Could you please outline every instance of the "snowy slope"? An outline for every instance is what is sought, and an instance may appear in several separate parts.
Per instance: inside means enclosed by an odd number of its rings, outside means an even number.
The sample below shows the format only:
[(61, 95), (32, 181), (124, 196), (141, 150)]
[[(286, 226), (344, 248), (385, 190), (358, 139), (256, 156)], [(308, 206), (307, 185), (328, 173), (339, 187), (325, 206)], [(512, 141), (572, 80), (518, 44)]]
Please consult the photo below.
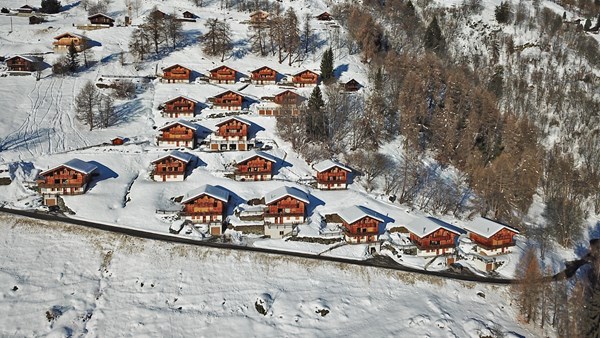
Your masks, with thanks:
[[(509, 305), (508, 288), (447, 281), (435, 278), (417, 278), (411, 274), (268, 255), (233, 252), (153, 242), (68, 226), (0, 216), (0, 255), (4, 256), (0, 271), (0, 313), (4, 314), (0, 320), (0, 336), (79, 336), (83, 334), (94, 336), (165, 336), (179, 337), (202, 336), (295, 336), (333, 337), (350, 334), (354, 336), (455, 337), (477, 337), (489, 335), (491, 327), (498, 329), (509, 337), (523, 336), (533, 337), (539, 334), (515, 324), (515, 312)], [(269, 305), (265, 317), (255, 310), (256, 299), (266, 300)], [(49, 321), (46, 316), (47, 310), (56, 318)], [(323, 317), (318, 310), (329, 310)]]

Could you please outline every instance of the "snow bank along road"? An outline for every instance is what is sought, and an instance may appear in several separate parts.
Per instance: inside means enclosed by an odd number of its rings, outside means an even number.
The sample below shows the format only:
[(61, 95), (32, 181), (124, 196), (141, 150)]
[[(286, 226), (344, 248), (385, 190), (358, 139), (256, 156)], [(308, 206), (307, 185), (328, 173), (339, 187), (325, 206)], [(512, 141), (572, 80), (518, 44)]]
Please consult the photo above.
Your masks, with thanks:
[(0, 212), (32, 218), (41, 220), (61, 222), (93, 228), (101, 230), (124, 234), (131, 236), (148, 239), (215, 248), (234, 250), (259, 252), (263, 253), (298, 257), (323, 261), (327, 261), (347, 264), (396, 270), (459, 280), (491, 284), (509, 284), (516, 281), (512, 279), (495, 278), (461, 274), (441, 271), (429, 271), (416, 269), (400, 265), (390, 258), (383, 256), (378, 256), (374, 258), (366, 260), (355, 260), (343, 258), (327, 256), (320, 256), (311, 254), (246, 246), (224, 243), (219, 243), (193, 239), (180, 236), (143, 230), (127, 227), (94, 222), (75, 219), (57, 215), (38, 212), (34, 212), (0, 207)]

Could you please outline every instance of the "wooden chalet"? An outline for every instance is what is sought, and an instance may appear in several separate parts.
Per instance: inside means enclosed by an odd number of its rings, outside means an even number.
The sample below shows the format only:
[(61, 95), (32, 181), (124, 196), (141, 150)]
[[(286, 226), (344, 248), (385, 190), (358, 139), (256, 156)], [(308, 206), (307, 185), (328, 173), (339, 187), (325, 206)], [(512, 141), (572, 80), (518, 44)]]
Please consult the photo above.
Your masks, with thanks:
[(113, 27), (114, 25), (115, 20), (109, 16), (102, 13), (98, 13), (88, 17), (88, 19), (92, 25), (99, 25), (104, 26)]
[(211, 135), (209, 147), (211, 151), (226, 151), (230, 150), (235, 151), (243, 151), (251, 149), (254, 145), (254, 142), (249, 141), (249, 129), (252, 123), (239, 117), (231, 117), (221, 122), (216, 125), (217, 129), (213, 135)]
[(349, 92), (355, 92), (359, 90), (362, 86), (360, 83), (353, 79), (352, 79), (347, 82), (343, 84), (344, 91)]
[(258, 111), (259, 115), (271, 116), (275, 116), (286, 115), (296, 116), (300, 114), (300, 106), (305, 99), (304, 97), (291, 90), (286, 90), (277, 94), (271, 98), (263, 98), (271, 101), (267, 102), (263, 102), (258, 105)]
[(489, 219), (484, 217), (477, 217), (465, 225), (465, 229), (472, 242), (477, 245), (479, 253), (489, 256), (507, 253), (511, 252), (511, 248), (515, 245), (514, 235), (520, 234), (518, 230), (509, 226)]
[(209, 102), (212, 102), (213, 108), (217, 109), (230, 110), (242, 110), (243, 100), (244, 97), (240, 94), (230, 90), (228, 90), (213, 97), (209, 98)]
[(300, 72), (293, 75), (292, 79), (292, 83), (297, 87), (301, 87), (314, 86), (318, 85), (319, 79), (319, 75), (316, 73), (312, 71), (308, 70), (305, 70)]
[(161, 81), (168, 83), (186, 83), (190, 82), (191, 78), (191, 70), (178, 64), (173, 65), (162, 69), (163, 71), (163, 75)]
[(317, 20), (322, 21), (331, 21), (333, 18), (331, 14), (327, 12), (324, 12), (316, 16)]
[(236, 161), (235, 180), (240, 181), (260, 181), (271, 180), (272, 178), (274, 166), (276, 164), (278, 159), (271, 155), (261, 151), (252, 151), (246, 154), (245, 154)]
[(209, 225), (209, 231), (211, 235), (216, 236), (221, 235), (223, 230), (223, 222), (225, 218), (229, 196), (229, 192), (222, 188), (210, 185), (204, 185), (185, 194), (181, 202), (183, 205), (183, 209), (180, 213), (181, 217), (194, 223), (205, 224)]
[(157, 145), (160, 147), (186, 147), (192, 149), (195, 147), (196, 139), (196, 133), (197, 127), (193, 124), (184, 120), (180, 120), (175, 122), (172, 122), (160, 128), (159, 129), (159, 135), (157, 138)]
[(111, 144), (114, 145), (123, 145), (125, 143), (126, 139), (126, 138), (120, 136), (114, 137), (116, 138), (111, 139)]
[(342, 226), (344, 230), (344, 236), (347, 243), (369, 243), (378, 241), (379, 229), (380, 224), (384, 222), (374, 211), (362, 206), (352, 206), (343, 210), (338, 214), (342, 221)]
[(151, 174), (153, 179), (160, 182), (175, 181), (184, 181), (186, 174), (188, 165), (192, 159), (192, 155), (190, 154), (178, 151), (173, 151), (168, 154), (160, 157), (152, 162), (154, 167)]
[(217, 84), (234, 84), (236, 81), (237, 71), (229, 67), (223, 65), (209, 71), (210, 75), (209, 76), (209, 82)]
[(193, 117), (195, 114), (196, 105), (196, 101), (183, 96), (179, 96), (166, 102), (161, 105), (162, 109), (162, 113), (163, 117), (175, 118), (188, 117)]
[(73, 33), (67, 32), (54, 37), (54, 43), (53, 41), (54, 50), (57, 52), (67, 52), (70, 46), (73, 44), (77, 52), (80, 52), (86, 49), (87, 43), (87, 38), (81, 35)]
[(457, 239), (464, 231), (448, 223), (432, 217), (426, 217), (417, 219), (412, 222), (404, 225), (409, 232), (410, 240), (417, 248), (417, 256), (434, 256), (453, 253), (455, 250), (455, 244)]
[(253, 25), (263, 25), (268, 23), (270, 14), (265, 11), (259, 10), (250, 14), (250, 24)]
[(323, 190), (334, 190), (347, 189), (348, 177), (352, 170), (345, 166), (337, 162), (330, 160), (325, 160), (314, 165), (313, 167), (317, 172), (316, 178), (317, 182), (317, 188)]
[(159, 18), (161, 19), (165, 19), (167, 16), (167, 14), (157, 9), (150, 13), (150, 16), (154, 16)]
[(264, 85), (269, 84), (276, 84), (277, 78), (277, 71), (267, 66), (263, 66), (251, 72), (251, 83), (256, 84)]
[(193, 13), (189, 11), (185, 11), (182, 13), (184, 18), (189, 19), (195, 19), (196, 17), (197, 16)]
[(5, 60), (6, 64), (9, 71), (18, 71), (31, 72), (36, 71), (36, 68), (39, 62), (38, 58), (31, 56), (26, 56), (16, 55)]
[(93, 172), (97, 169), (96, 165), (80, 160), (75, 158), (65, 163), (44, 171), (40, 173), (37, 181), (37, 185), (40, 191), (44, 196), (44, 203), (50, 206), (57, 205), (57, 200), (56, 195), (76, 195), (85, 193), (87, 186), (91, 181)]
[(306, 193), (294, 187), (283, 186), (268, 193), (264, 196), (266, 207), (264, 216), (265, 226), (264, 234), (273, 238), (280, 238), (292, 231), (295, 225), (300, 224), (305, 222), (306, 208), (309, 203), (309, 198)]
[(35, 8), (31, 6), (26, 4), (17, 9), (17, 12), (21, 14), (30, 14), (36, 11), (36, 9)]

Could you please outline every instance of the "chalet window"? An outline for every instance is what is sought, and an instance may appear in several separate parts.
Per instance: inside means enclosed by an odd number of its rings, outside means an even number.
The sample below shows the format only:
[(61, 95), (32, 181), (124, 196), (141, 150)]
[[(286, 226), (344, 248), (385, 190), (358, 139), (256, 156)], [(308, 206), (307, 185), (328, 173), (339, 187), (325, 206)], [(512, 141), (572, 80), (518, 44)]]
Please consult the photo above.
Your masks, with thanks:
[(54, 179), (54, 184), (60, 184), (60, 179)]
[(73, 179), (77, 179), (77, 174), (73, 174), (72, 177)]
[(280, 231), (279, 234), (281, 236), (285, 235), (284, 234), (284, 231)]

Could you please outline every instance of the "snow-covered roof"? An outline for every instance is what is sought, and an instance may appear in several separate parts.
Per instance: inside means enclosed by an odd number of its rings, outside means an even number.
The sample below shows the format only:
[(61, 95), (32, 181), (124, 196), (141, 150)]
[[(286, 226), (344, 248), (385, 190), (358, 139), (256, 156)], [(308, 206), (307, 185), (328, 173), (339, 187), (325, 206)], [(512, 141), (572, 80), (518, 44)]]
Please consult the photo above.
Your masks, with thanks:
[(194, 99), (190, 98), (186, 96), (181, 95), (164, 102), (166, 103), (164, 104), (170, 103), (174, 101), (179, 99), (183, 99), (197, 103), (198, 103), (198, 101)]
[(219, 66), (210, 70), (209, 71), (209, 72), (213, 72), (218, 70), (222, 68), (226, 68), (231, 70), (235, 72), (236, 72), (238, 71), (230, 67), (225, 65), (220, 65), (222, 66)]
[(422, 217), (424, 218), (419, 218), (405, 225), (406, 228), (412, 233), (420, 237), (426, 236), (432, 233), (441, 228), (443, 228), (447, 230), (460, 235), (465, 232), (455, 226), (433, 217)]
[(255, 69), (250, 72), (253, 73), (254, 73), (266, 68), (267, 69), (277, 72), (276, 70), (268, 66), (262, 66), (260, 67)]
[(369, 217), (384, 223), (384, 220), (382, 219), (372, 210), (362, 206), (351, 206), (338, 213), (338, 214), (346, 223), (351, 224), (365, 217)]
[(65, 36), (71, 36), (76, 37), (82, 39), (87, 39), (82, 35), (78, 34), (69, 32), (65, 32), (53, 38), (56, 40), (58, 40)]
[(352, 172), (352, 170), (345, 166), (335, 161), (329, 160), (329, 159), (318, 163), (313, 166), (313, 167), (317, 172), (321, 172), (325, 171), (334, 167), (337, 167), (344, 170), (348, 172)]
[(504, 228), (516, 233), (519, 233), (519, 231), (509, 226), (489, 219), (484, 217), (477, 217), (467, 223), (464, 227), (465, 230), (475, 233), (484, 237), (488, 238), (495, 234)]
[(252, 150), (253, 151), (248, 151), (246, 152), (236, 160), (236, 163), (241, 163), (258, 156), (268, 161), (275, 163), (279, 160), (275, 157), (267, 153), (262, 151)]
[(214, 198), (222, 201), (227, 202), (229, 198), (229, 193), (228, 191), (218, 187), (210, 185), (203, 185), (198, 188), (191, 191), (185, 194), (181, 202), (181, 203), (185, 203), (195, 199), (203, 195), (207, 195)]
[(33, 56), (15, 55), (11, 57), (6, 59), (5, 61), (7, 61), (18, 57), (28, 61), (34, 63), (38, 61), (35, 56)]
[(103, 13), (98, 13), (88, 16), (88, 19), (95, 18), (93, 17), (101, 16), (109, 19), (113, 21), (116, 21), (113, 18)]
[(306, 69), (301, 71), (300, 71), (292, 75), (295, 76), (296, 76), (306, 72), (308, 72), (312, 73), (316, 75), (320, 75), (316, 72), (311, 70)]
[(63, 166), (82, 173), (85, 174), (89, 174), (96, 170), (97, 166), (87, 162), (75, 158), (62, 164), (58, 165), (43, 172), (39, 175), (44, 175), (57, 169)]
[(179, 64), (175, 64), (164, 68), (162, 68), (163, 71), (167, 71), (173, 68), (178, 67), (179, 67), (190, 70), (190, 69), (186, 67)]
[(216, 125), (216, 126), (220, 126), (232, 120), (236, 120), (240, 122), (249, 126), (253, 125), (252, 124), (251, 122), (247, 120), (240, 117), (234, 116), (227, 118), (223, 121), (217, 124)]
[(244, 97), (244, 95), (236, 91), (232, 90), (227, 90), (213, 96), (212, 98), (217, 98), (229, 93), (233, 93), (240, 96)]
[(264, 195), (266, 205), (267, 204), (270, 204), (287, 196), (289, 196), (301, 201), (309, 205), (309, 199), (307, 193), (296, 188), (287, 186), (283, 186), (276, 189)]
[(175, 150), (169, 153), (151, 162), (154, 163), (158, 162), (168, 157), (172, 157), (180, 160), (186, 163), (190, 162), (192, 158), (191, 154)]
[(158, 129), (160, 130), (164, 130), (176, 124), (179, 124), (189, 128), (193, 130), (197, 130), (197, 126), (192, 123), (188, 121), (184, 120), (177, 120), (179, 121), (175, 121), (171, 122), (160, 128)]

